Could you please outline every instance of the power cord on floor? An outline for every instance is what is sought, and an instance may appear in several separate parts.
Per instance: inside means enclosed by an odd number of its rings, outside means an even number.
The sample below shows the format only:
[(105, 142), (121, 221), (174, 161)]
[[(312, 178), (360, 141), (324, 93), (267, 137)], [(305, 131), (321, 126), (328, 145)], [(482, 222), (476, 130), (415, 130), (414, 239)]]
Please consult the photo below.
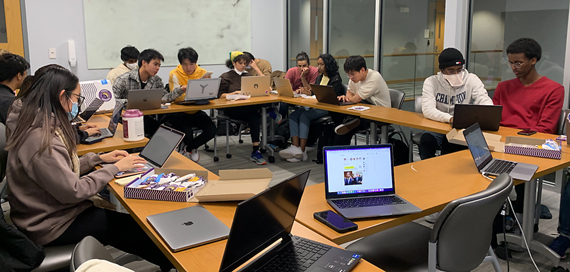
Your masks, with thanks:
[(503, 218), (503, 233), (504, 239), (505, 255), (505, 259), (507, 263), (507, 272), (510, 272), (509, 256), (506, 234), (506, 208), (507, 210), (506, 202), (505, 202), (501, 211), (501, 214)]
[[(525, 236), (524, 233), (524, 231), (516, 215), (517, 214), (513, 212), (513, 216), (518, 226), (521, 231), (521, 234), (530, 258), (534, 266), (538, 272), (541, 272), (536, 264), (531, 252)], [(512, 211), (514, 211), (514, 208), (511, 201), (509, 197), (507, 197), (507, 200)]]

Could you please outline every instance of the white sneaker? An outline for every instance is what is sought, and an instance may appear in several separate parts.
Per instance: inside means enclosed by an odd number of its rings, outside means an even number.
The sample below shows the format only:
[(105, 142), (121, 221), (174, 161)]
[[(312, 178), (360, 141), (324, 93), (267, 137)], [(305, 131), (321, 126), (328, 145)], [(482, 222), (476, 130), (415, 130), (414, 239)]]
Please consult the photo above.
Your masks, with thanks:
[(428, 222), (429, 223), (434, 224), (437, 220), (441, 212), (437, 212), (435, 213), (424, 217), (424, 220)]
[(200, 156), (197, 149), (195, 149), (190, 152), (190, 157), (192, 161), (197, 162), (199, 161), (200, 157)]
[(296, 157), (296, 154), (302, 154), (301, 148), (296, 146), (292, 145), (287, 148), (283, 150), (279, 151), (279, 154), (282, 158), (287, 159), (291, 159)]
[(300, 154), (298, 155), (300, 156), (294, 155), (296, 156), (290, 159), (287, 159), (288, 162), (292, 162), (293, 163), (302, 161), (306, 161), (308, 160), (308, 156), (306, 152), (306, 151)]

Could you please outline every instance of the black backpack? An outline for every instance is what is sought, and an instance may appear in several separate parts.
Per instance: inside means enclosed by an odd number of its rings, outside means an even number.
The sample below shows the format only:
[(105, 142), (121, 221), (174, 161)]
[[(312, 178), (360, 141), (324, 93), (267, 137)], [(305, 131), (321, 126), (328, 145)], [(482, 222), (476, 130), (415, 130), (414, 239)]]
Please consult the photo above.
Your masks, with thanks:
[[(396, 166), (409, 163), (409, 148), (405, 141), (403, 140), (405, 139), (401, 133), (402, 132), (393, 132), (388, 135), (388, 141), (393, 147), (393, 152), (394, 166)], [(394, 136), (398, 135), (399, 139)]]

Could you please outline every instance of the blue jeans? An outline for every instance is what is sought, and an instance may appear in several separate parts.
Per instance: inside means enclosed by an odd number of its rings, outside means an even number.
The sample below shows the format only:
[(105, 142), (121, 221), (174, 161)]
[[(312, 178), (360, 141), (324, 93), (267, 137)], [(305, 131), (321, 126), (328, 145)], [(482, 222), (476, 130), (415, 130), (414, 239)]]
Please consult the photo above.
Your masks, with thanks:
[(559, 223), (558, 232), (562, 235), (567, 237), (570, 238), (570, 183), (565, 186), (565, 188), (563, 192), (562, 191), (559, 218)]
[(311, 108), (307, 110), (307, 109), (303, 107), (290, 114), (289, 121), (290, 136), (292, 137), (297, 136), (304, 139), (308, 138), (310, 124), (312, 120), (328, 115), (328, 111), (317, 109)]

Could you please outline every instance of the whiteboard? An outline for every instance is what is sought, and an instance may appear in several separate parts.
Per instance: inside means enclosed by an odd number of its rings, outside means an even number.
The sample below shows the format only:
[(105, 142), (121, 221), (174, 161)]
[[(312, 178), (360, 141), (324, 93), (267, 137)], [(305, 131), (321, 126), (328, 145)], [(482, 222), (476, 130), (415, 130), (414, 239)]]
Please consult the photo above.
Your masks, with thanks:
[(177, 57), (178, 49), (185, 47), (193, 47), (199, 54), (198, 64), (224, 64), (229, 57), (229, 52), (236, 50), (243, 51), (251, 51), (251, 4), (249, 0), (97, 0), (83, 0), (88, 69), (114, 68), (122, 62), (120, 58), (120, 50), (127, 45), (135, 46), (141, 52), (145, 49), (152, 48), (157, 50), (165, 57), (164, 66), (175, 66), (179, 64)]

